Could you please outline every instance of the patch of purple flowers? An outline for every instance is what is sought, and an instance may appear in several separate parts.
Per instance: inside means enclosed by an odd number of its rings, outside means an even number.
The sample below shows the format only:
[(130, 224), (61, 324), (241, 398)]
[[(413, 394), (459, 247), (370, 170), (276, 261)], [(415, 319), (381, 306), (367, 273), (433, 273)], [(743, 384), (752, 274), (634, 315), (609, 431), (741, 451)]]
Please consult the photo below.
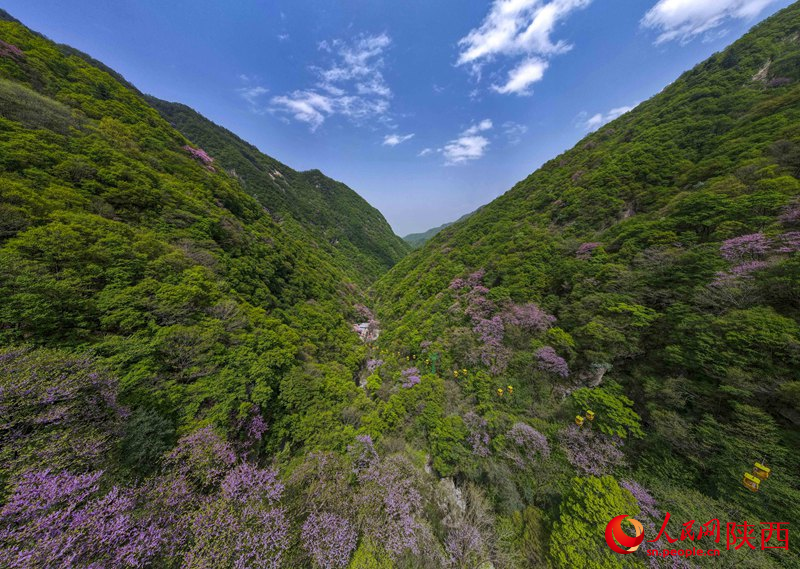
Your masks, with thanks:
[(770, 252), (772, 244), (771, 240), (762, 233), (754, 233), (733, 238), (725, 241), (720, 247), (720, 251), (724, 259), (733, 262), (741, 262), (749, 260), (754, 260), (764, 256)]
[(337, 569), (346, 567), (356, 546), (357, 540), (357, 533), (350, 522), (344, 518), (332, 513), (319, 513), (314, 512), (307, 518), (302, 527), (301, 534), (302, 543), (304, 548), (314, 561), (316, 567), (323, 569)]
[(402, 387), (407, 389), (419, 384), (421, 380), (418, 369), (415, 367), (405, 369), (402, 373), (403, 380)]
[(557, 375), (563, 378), (567, 378), (569, 375), (569, 368), (567, 363), (563, 358), (559, 356), (553, 348), (548, 345), (537, 350), (535, 354), (538, 361), (538, 366), (540, 370)]

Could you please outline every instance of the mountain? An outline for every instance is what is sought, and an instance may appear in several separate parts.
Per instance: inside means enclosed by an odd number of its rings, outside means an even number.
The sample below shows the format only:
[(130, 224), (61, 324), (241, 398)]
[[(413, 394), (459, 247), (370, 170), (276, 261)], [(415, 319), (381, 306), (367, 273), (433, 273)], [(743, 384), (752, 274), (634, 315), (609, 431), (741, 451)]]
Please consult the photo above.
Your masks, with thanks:
[(165, 102), (148, 96), (147, 100), (178, 131), (211, 154), (220, 166), (237, 178), (248, 193), (257, 199), (274, 215), (291, 216), (315, 234), (320, 242), (337, 260), (339, 265), (356, 281), (370, 283), (390, 268), (408, 252), (409, 248), (392, 230), (382, 215), (355, 192), (343, 184), (327, 177), (317, 170), (297, 172), (266, 155), (231, 132), (215, 124), (185, 105)]
[[(668, 510), (678, 525), (689, 520), (796, 519), (799, 514), (800, 374), (800, 4), (795, 4), (762, 23), (731, 46), (686, 73), (652, 99), (582, 140), (468, 219), (454, 225), (403, 260), (374, 286), (383, 327), (382, 349), (427, 358), (440, 354), (439, 369), (448, 370), (441, 422), (423, 436), (438, 472), (482, 485), (500, 511), (513, 511), (526, 503), (528, 520), (515, 544), (534, 558), (546, 549), (555, 567), (622, 566), (600, 537), (613, 509), (593, 522), (580, 514), (581, 505), (598, 498), (600, 491), (552, 473), (570, 463), (580, 474), (613, 475), (638, 497), (642, 516), (650, 516), (657, 532)], [(515, 473), (513, 463), (475, 457), (470, 441), (500, 437), (516, 421), (536, 430), (527, 443), (543, 452), (548, 440), (562, 455), (537, 462), (535, 482)], [(766, 460), (773, 472), (756, 496), (742, 487), (743, 474)], [(799, 566), (796, 553), (777, 558), (767, 554), (746, 562), (758, 567)], [(570, 423), (590, 410), (597, 415), (584, 442)], [(619, 495), (614, 478), (604, 481), (603, 495)]]
[[(800, 3), (770, 18), (633, 111), (600, 129), (480, 210), (443, 230), (365, 289), (405, 248), (360, 197), (317, 172), (295, 173), (186, 108), (147, 98), (112, 70), (70, 47), (57, 45), (5, 15), (0, 22), (0, 567), (266, 567), (554, 569), (714, 566), (766, 569), (800, 566), (798, 552), (788, 547), (788, 529), (800, 513), (800, 53)], [(647, 542), (630, 556), (613, 552), (605, 535), (625, 544), (611, 522), (625, 515), (640, 522)], [(683, 551), (683, 558), (648, 555), (650, 549)], [(366, 322), (364, 343), (353, 327)]]
[(415, 249), (420, 247), (423, 245), (433, 237), (445, 229), (456, 223), (466, 219), (473, 214), (469, 213), (454, 222), (446, 223), (437, 227), (428, 230), (422, 233), (409, 234), (403, 237), (403, 240)]
[[(8, 18), (0, 23), (0, 321), (0, 344), (20, 348), (31, 358), (87, 358), (118, 379), (120, 400), (137, 416), (155, 417), (164, 438), (141, 443), (155, 447), (198, 426), (213, 424), (237, 437), (253, 417), (279, 419), (279, 385), (289, 373), (329, 364), (350, 377), (357, 371), (364, 348), (350, 326), (364, 318), (355, 307), (364, 297), (351, 275), (360, 275), (361, 266), (343, 267), (341, 254), (318, 242), (322, 229), (310, 228), (292, 217), (276, 215), (244, 191), (241, 182), (204, 151), (175, 130), (134, 90), (75, 50), (59, 46)], [(296, 175), (352, 202), (350, 211), (377, 225), (386, 222), (353, 193), (317, 174)], [(388, 239), (392, 234), (378, 226), (374, 230)], [(363, 266), (375, 271), (371, 260), (363, 260)], [(16, 473), (10, 461), (2, 470)]]

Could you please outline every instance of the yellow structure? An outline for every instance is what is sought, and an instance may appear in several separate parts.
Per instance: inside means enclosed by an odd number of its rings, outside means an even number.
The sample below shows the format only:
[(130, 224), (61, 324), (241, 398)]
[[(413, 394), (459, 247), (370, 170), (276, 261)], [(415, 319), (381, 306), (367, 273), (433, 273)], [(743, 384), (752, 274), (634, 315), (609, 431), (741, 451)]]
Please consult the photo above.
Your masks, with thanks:
[(771, 469), (764, 465), (756, 461), (753, 471), (753, 475), (761, 480), (765, 480), (769, 477), (771, 473)]
[(584, 417), (583, 417), (579, 415), (575, 417), (575, 424), (580, 427), (583, 426), (584, 422)]
[(589, 410), (587, 410), (585, 414), (587, 419), (590, 421), (594, 421), (595, 417), (595, 413), (593, 411)]
[(758, 492), (761, 480), (757, 477), (749, 473), (745, 473), (742, 482), (745, 488), (746, 488), (752, 492)]

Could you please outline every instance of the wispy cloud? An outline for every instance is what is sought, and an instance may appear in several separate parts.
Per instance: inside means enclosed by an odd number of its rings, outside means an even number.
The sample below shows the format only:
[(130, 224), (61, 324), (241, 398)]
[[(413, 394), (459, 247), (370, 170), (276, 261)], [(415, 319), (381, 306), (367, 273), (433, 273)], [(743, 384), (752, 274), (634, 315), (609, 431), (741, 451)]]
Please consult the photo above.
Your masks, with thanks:
[(272, 98), (270, 108), (272, 112), (287, 115), (298, 121), (307, 123), (313, 132), (331, 116), (340, 115), (357, 122), (372, 118), (384, 117), (389, 110), (392, 93), (383, 76), (384, 61), (383, 54), (391, 44), (391, 39), (386, 34), (374, 35), (361, 35), (350, 41), (338, 40), (320, 42), (318, 46), (320, 51), (328, 55), (328, 64), (324, 66), (314, 66), (310, 68), (316, 79), (312, 86)]
[(640, 23), (644, 27), (659, 31), (656, 44), (672, 41), (678, 41), (682, 44), (686, 44), (697, 36), (705, 34), (725, 24), (732, 19), (752, 19), (776, 0), (659, 0), (646, 14)]
[(517, 60), (503, 85), (494, 85), (493, 90), (505, 94), (529, 95), (531, 84), (541, 80), (552, 57), (570, 50), (572, 46), (562, 40), (554, 41), (552, 35), (557, 25), (574, 11), (588, 6), (593, 0), (494, 0), (489, 13), (481, 24), (459, 41), (460, 52), (457, 65), (468, 65), (479, 76), (482, 65), (501, 57)]
[(488, 139), (482, 134), (492, 129), (493, 125), (492, 120), (486, 119), (464, 130), (457, 138), (450, 141), (440, 150), (444, 156), (446, 165), (453, 165), (460, 164), (479, 159), (484, 155), (490, 143)]
[(268, 93), (270, 90), (262, 86), (252, 86), (250, 87), (244, 87), (236, 90), (240, 96), (252, 106), (256, 106), (258, 103), (260, 98)]
[(429, 155), (435, 152), (435, 150), (431, 148), (424, 148), (423, 150), (419, 152), (417, 156), (420, 157), (424, 157)]
[(396, 134), (386, 135), (382, 144), (386, 146), (394, 147), (413, 138), (415, 135), (412, 133), (407, 135), (398, 135)]
[(509, 144), (514, 145), (518, 144), (522, 141), (522, 137), (527, 133), (528, 129), (527, 125), (520, 124), (512, 121), (508, 121), (502, 124), (503, 133), (506, 137)]
[(586, 112), (580, 113), (575, 122), (577, 127), (589, 131), (593, 131), (612, 121), (635, 108), (636, 104), (629, 106), (624, 106), (612, 109), (605, 113), (599, 113), (592, 115)]
[(514, 93), (520, 95), (525, 95), (530, 94), (529, 88), (532, 84), (541, 80), (549, 64), (545, 60), (534, 58), (525, 61), (509, 72), (507, 82), (502, 86), (493, 85), (492, 89), (499, 93), (505, 94)]

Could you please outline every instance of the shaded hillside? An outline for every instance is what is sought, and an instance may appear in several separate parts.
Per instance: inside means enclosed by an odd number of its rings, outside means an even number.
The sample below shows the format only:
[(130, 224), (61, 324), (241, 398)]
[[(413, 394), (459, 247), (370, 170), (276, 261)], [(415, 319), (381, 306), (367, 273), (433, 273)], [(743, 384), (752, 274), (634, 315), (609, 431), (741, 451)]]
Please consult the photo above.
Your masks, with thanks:
[[(538, 481), (506, 476), (498, 458), (466, 460), (478, 425), (493, 440), (518, 420), (533, 426), (552, 444), (558, 444), (577, 473), (632, 478), (650, 490), (637, 497), (643, 510), (650, 496), (680, 524), (691, 519), (795, 519), (800, 513), (799, 445), (800, 441), (800, 148), (800, 5), (795, 4), (761, 24), (732, 46), (688, 72), (654, 98), (592, 134), (465, 221), (447, 229), (404, 260), (375, 285), (385, 330), (381, 349), (426, 359), (441, 353), (440, 369), (450, 370), (444, 420), (449, 426), (447, 441), (430, 431), (419, 439), (430, 447), (437, 470), (485, 484), (499, 510), (530, 506), (530, 534), (520, 537), (519, 547), (534, 551), (548, 547), (557, 567), (583, 566), (597, 555), (614, 567), (620, 559), (606, 558), (602, 537), (566, 553), (561, 546), (582, 533), (573, 527), (588, 488), (564, 489), (568, 482), (551, 474), (561, 459), (540, 460)], [(589, 409), (597, 413), (601, 434), (581, 444), (567, 426)], [(762, 458), (773, 466), (773, 475), (755, 496), (742, 487), (741, 478)], [(796, 553), (774, 558), (763, 554), (748, 567), (798, 566)], [(588, 520), (586, 530), (600, 537), (606, 520)], [(550, 539), (540, 534), (542, 519), (552, 519)], [(468, 409), (479, 417), (463, 420)]]
[(339, 264), (353, 278), (363, 282), (372, 282), (390, 268), (406, 254), (408, 247), (393, 231), (382, 215), (350, 188), (325, 176), (317, 170), (297, 172), (261, 152), (229, 131), (215, 124), (185, 105), (165, 102), (152, 97), (146, 99), (179, 131), (213, 155), (221, 166), (239, 179), (246, 191), (257, 199), (274, 215), (290, 215), (319, 237), (320, 242), (338, 258)]

